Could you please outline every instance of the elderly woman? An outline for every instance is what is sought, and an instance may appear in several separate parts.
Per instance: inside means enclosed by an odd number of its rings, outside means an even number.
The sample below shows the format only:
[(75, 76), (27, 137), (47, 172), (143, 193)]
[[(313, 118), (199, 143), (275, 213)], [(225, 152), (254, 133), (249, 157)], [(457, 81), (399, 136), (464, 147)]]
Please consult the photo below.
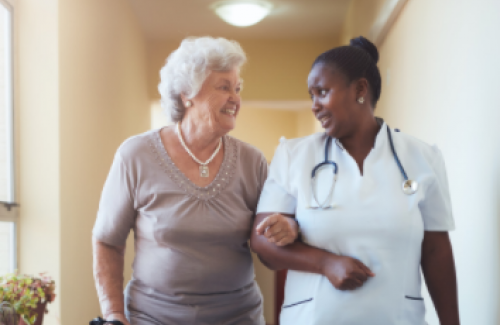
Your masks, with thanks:
[[(261, 152), (249, 145), (227, 135), (234, 127), (240, 108), (241, 81), (239, 76), (240, 68), (246, 60), (245, 54), (236, 42), (205, 37), (184, 40), (178, 49), (171, 54), (161, 72), (160, 90), (163, 105), (176, 124), (133, 137), (124, 142), (118, 150), (103, 190), (97, 219), (93, 232), (94, 254), (94, 275), (103, 314), (107, 320), (118, 320), (125, 324), (139, 325), (162, 324), (239, 324), (264, 324), (261, 294), (254, 280), (254, 271), (248, 242), (259, 196), (267, 175), (267, 163)], [(269, 222), (267, 227), (275, 236), (268, 236), (273, 245), (285, 245), (294, 241), (297, 234), (297, 225), (293, 219), (280, 216)], [(133, 265), (133, 276), (123, 295), (123, 267), (124, 245), (130, 229), (134, 230), (136, 256)]]

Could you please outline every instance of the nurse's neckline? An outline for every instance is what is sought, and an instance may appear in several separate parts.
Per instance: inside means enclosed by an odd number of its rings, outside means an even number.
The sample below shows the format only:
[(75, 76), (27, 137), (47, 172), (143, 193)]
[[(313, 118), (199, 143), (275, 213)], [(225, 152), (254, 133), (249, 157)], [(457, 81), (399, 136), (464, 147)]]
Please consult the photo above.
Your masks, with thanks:
[[(381, 131), (387, 127), (385, 122), (382, 118), (378, 117), (375, 117), (375, 119), (377, 123), (380, 127), (375, 138), (375, 140), (372, 148), (375, 149), (377, 145), (380, 141), (379, 142), (380, 139)], [(333, 138), (334, 141), (338, 148), (342, 150), (343, 152), (345, 149), (344, 147), (338, 138)], [(325, 136), (328, 137), (328, 136), (325, 132)]]
[[(381, 118), (374, 117), (378, 127), (378, 129), (374, 139), (372, 148), (366, 146), (364, 150), (356, 151), (352, 152), (345, 148), (337, 138), (335, 142), (342, 152), (345, 152), (351, 157), (358, 167), (360, 176), (363, 177), (364, 175), (364, 166), (367, 159), (374, 155), (374, 152), (381, 146), (385, 139), (383, 130), (384, 130), (388, 127)], [(363, 151), (368, 149), (368, 151)]]

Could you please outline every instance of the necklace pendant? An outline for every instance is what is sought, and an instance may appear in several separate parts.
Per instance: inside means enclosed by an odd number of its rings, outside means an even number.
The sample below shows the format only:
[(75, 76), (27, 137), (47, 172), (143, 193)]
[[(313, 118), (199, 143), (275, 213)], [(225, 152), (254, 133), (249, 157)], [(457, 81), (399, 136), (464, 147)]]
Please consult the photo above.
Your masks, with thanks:
[(200, 173), (200, 177), (209, 177), (209, 170), (208, 166), (203, 166), (203, 165), (199, 167)]

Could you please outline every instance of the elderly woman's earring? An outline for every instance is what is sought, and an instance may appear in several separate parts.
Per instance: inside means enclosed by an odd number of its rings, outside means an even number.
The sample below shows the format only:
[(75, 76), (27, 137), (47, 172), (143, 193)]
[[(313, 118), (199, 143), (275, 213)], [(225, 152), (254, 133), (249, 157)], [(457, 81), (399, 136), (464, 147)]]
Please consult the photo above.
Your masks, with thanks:
[(359, 104), (363, 104), (364, 102), (364, 98), (363, 97), (359, 97), (357, 101), (358, 101)]
[(190, 108), (192, 105), (192, 101), (188, 100), (187, 102), (186, 100), (185, 106), (186, 108)]

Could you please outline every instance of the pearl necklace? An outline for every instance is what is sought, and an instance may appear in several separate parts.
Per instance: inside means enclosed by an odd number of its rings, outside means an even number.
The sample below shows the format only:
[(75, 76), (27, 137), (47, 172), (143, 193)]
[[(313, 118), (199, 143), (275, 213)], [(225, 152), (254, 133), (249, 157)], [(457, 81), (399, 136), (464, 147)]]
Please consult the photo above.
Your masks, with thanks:
[(207, 165), (213, 160), (219, 151), (221, 147), (222, 143), (222, 137), (219, 141), (219, 143), (216, 149), (210, 158), (204, 162), (201, 161), (196, 157), (194, 155), (187, 146), (184, 141), (182, 136), (180, 127), (180, 123), (177, 123), (176, 128), (177, 126), (177, 133), (179, 140), (183, 147), (186, 151), (192, 158), (192, 159), (200, 165), (199, 169), (200, 173), (200, 177), (209, 177), (209, 169)]

